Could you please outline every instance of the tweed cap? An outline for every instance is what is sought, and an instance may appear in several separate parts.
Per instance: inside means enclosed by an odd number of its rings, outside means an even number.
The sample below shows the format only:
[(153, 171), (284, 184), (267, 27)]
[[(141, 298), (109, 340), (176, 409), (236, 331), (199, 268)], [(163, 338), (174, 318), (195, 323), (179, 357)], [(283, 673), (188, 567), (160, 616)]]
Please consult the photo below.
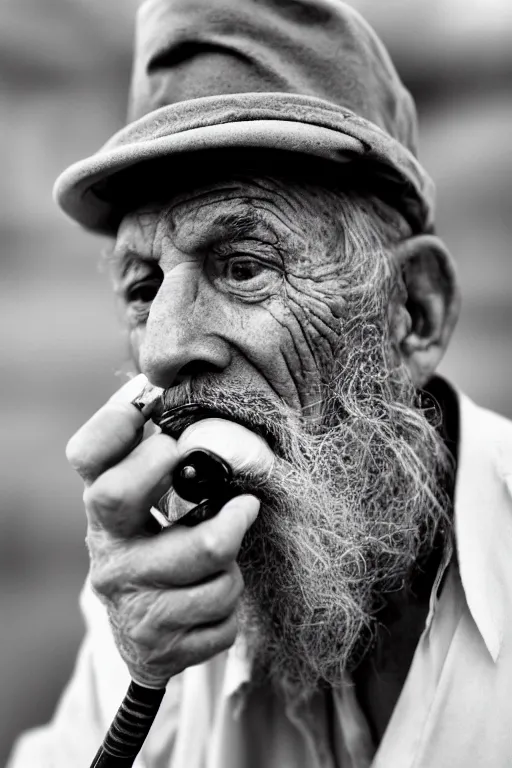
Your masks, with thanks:
[(179, 158), (187, 157), (187, 174), (202, 166), (212, 150), (271, 150), (293, 156), (300, 167), (300, 158), (322, 159), (339, 174), (364, 172), (404, 215), (415, 232), (430, 231), (433, 223), (433, 184), (416, 157), (417, 120), (412, 98), (402, 84), (384, 46), (373, 30), (356, 11), (340, 0), (148, 0), (138, 9), (134, 63), (129, 102), (129, 123), (92, 156), (67, 168), (56, 181), (54, 196), (65, 212), (86, 228), (101, 233), (114, 234), (127, 207), (126, 190), (136, 186), (140, 194), (151, 200), (151, 186), (165, 166), (165, 184), (179, 189)]

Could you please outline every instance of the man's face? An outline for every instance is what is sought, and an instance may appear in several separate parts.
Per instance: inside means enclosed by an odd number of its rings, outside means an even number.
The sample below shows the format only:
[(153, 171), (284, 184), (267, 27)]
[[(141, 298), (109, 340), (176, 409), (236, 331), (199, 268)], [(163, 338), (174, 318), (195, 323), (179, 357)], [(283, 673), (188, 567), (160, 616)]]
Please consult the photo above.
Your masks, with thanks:
[(239, 619), (257, 670), (287, 692), (309, 692), (323, 681), (339, 685), (345, 669), (354, 667), (368, 649), (375, 612), (388, 590), (401, 588), (421, 550), (445, 515), (446, 502), (438, 482), (444, 466), (444, 451), (437, 433), (416, 405), (416, 393), (395, 343), (392, 307), (401, 290), (390, 265), (384, 240), (405, 235), (387, 208), (374, 208), (366, 200), (305, 184), (274, 179), (236, 176), (224, 182), (206, 183), (177, 195), (163, 205), (149, 206), (125, 217), (121, 225), (115, 249), (116, 285), (124, 300), (131, 331), (131, 343), (138, 366), (154, 383), (168, 389), (163, 399), (168, 406), (198, 400), (226, 415), (231, 414), (273, 436), (278, 456), (274, 476), (256, 490), (262, 501), (262, 511), (246, 537), (239, 560), (247, 587)]
[(213, 184), (175, 197), (167, 205), (138, 211), (125, 218), (118, 233), (116, 251), (125, 255), (120, 264), (125, 274), (118, 282), (126, 303), (135, 355), (141, 369), (157, 384), (166, 388), (187, 377), (214, 371), (225, 386), (235, 384), (267, 393), (298, 411), (317, 413), (322, 379), (329, 377), (340, 338), (340, 319), (345, 309), (342, 231), (335, 223), (335, 197), (311, 188), (289, 187), (276, 180), (244, 180)]

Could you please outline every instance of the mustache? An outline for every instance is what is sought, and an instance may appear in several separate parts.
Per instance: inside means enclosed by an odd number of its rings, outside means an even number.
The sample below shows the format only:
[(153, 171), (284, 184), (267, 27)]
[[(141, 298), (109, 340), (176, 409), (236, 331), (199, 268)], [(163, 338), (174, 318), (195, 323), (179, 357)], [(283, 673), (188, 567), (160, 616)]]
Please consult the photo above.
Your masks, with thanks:
[(263, 438), (275, 453), (282, 454), (286, 449), (289, 416), (281, 404), (262, 391), (223, 384), (208, 378), (198, 382), (190, 381), (164, 390), (151, 415), (152, 420), (166, 433), (176, 440), (187, 427), (199, 421), (210, 418), (221, 418), (244, 426)]

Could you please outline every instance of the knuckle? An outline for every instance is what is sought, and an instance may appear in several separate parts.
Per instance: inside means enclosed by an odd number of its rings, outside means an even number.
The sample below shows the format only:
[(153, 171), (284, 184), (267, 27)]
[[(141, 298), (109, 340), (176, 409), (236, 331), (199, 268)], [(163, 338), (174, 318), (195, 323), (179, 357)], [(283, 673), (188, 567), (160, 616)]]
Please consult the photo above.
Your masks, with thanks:
[(207, 562), (214, 567), (222, 567), (233, 560), (236, 554), (233, 550), (231, 543), (226, 535), (222, 535), (214, 526), (203, 526), (201, 544), (202, 553)]
[(104, 566), (92, 561), (89, 573), (89, 578), (92, 590), (97, 595), (101, 597), (110, 598), (115, 589), (114, 580), (111, 573)]
[(83, 491), (82, 500), (86, 510), (93, 506), (93, 496), (94, 492), (92, 486), (86, 486)]
[(77, 431), (68, 441), (65, 450), (66, 459), (73, 469), (77, 471), (81, 470), (83, 468), (85, 457), (81, 438), (80, 437), (80, 431)]
[(116, 595), (120, 600), (127, 579), (124, 559), (120, 551), (111, 545), (108, 538), (101, 532), (89, 529), (87, 533), (86, 542), (90, 557), (89, 580), (93, 591), (99, 596), (111, 601), (117, 601)]
[(83, 495), (83, 502), (87, 510), (95, 512), (109, 513), (118, 511), (125, 505), (125, 491), (121, 486), (110, 482), (108, 485), (100, 479), (85, 489)]
[(102, 539), (103, 537), (98, 535), (98, 530), (88, 525), (87, 533), (85, 539), (86, 546), (91, 560), (91, 568), (96, 567), (101, 557), (101, 553), (104, 545)]

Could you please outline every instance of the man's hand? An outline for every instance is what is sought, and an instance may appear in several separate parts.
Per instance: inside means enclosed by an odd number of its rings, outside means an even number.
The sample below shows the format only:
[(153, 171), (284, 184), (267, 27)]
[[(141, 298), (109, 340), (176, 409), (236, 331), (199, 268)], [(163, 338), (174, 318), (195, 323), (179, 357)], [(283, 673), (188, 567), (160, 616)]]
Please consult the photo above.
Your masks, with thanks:
[(227, 503), (216, 517), (193, 528), (177, 525), (151, 536), (147, 532), (149, 510), (170, 487), (171, 473), (179, 458), (175, 440), (163, 434), (155, 434), (138, 444), (144, 421), (142, 414), (130, 403), (109, 401), (71, 439), (67, 447), (67, 459), (85, 481), (84, 501), (88, 520), (87, 542), (90, 554), (92, 587), (106, 605), (118, 648), (134, 680), (149, 687), (164, 687), (170, 678), (187, 667), (204, 661), (230, 646), (236, 637), (235, 609), (243, 588), (243, 579), (235, 560), (245, 533), (257, 516), (260, 502), (253, 496), (239, 496)]

